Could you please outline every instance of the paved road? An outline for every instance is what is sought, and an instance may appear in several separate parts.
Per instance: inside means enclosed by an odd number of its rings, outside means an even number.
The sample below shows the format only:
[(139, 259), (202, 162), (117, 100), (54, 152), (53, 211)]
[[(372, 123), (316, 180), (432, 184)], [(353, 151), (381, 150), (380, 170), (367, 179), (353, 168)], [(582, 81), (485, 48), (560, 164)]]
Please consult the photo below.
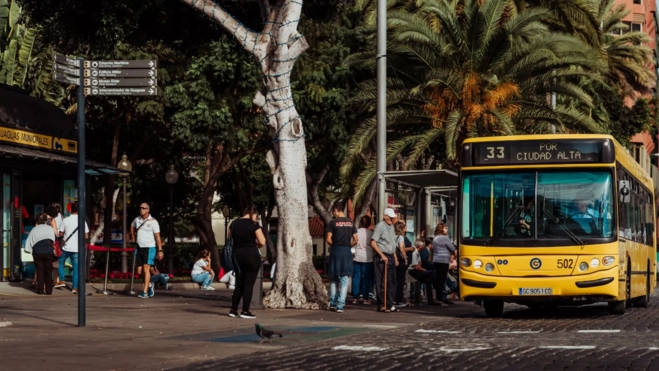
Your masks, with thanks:
[(578, 308), (561, 308), (551, 313), (537, 313), (520, 306), (510, 306), (502, 319), (488, 319), (480, 312), (462, 315), (458, 317), (429, 318), (419, 317), (419, 323), (405, 327), (332, 339), (322, 343), (269, 351), (257, 356), (239, 356), (217, 361), (193, 364), (176, 370), (213, 370), (217, 369), (238, 370), (260, 369), (273, 370), (370, 370), (429, 369), (466, 370), (659, 370), (659, 297), (655, 294), (649, 308), (630, 308), (624, 316), (609, 315), (606, 306), (596, 305)]

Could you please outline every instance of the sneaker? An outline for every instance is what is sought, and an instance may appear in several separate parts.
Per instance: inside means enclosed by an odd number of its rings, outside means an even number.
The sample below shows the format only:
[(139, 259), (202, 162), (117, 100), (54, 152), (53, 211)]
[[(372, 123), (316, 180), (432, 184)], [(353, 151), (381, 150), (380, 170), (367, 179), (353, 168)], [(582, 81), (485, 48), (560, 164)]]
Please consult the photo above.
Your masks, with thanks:
[(166, 291), (170, 291), (174, 289), (173, 288), (171, 285), (167, 285), (165, 289)]
[(72, 289), (72, 294), (78, 294), (78, 289)]
[(152, 283), (150, 283), (149, 286), (147, 293), (150, 298), (154, 296), (155, 294), (154, 288), (154, 284)]
[(343, 313), (343, 309), (338, 309), (337, 308), (336, 313)]
[(234, 285), (230, 285), (229, 288), (231, 290), (235, 290), (235, 286)]
[(252, 312), (244, 312), (244, 311), (240, 313), (240, 318), (249, 319), (254, 319), (257, 317), (254, 315), (250, 313)]
[(206, 289), (210, 291), (214, 291), (215, 289), (215, 288), (211, 286), (207, 286)]
[(395, 303), (394, 306), (395, 307), (399, 308), (404, 307), (406, 307), (406, 304), (404, 303)]
[(227, 315), (230, 317), (234, 318), (238, 317), (238, 314), (236, 310), (230, 310), (229, 314)]
[(338, 308), (334, 306), (330, 306), (328, 310), (331, 311), (336, 311), (337, 309)]
[(58, 282), (57, 281), (53, 287), (55, 288), (59, 288), (64, 287), (66, 286), (65, 282), (59, 281)]
[(139, 298), (144, 299), (149, 298), (149, 297), (148, 293), (144, 292), (143, 292), (139, 294), (138, 297)]

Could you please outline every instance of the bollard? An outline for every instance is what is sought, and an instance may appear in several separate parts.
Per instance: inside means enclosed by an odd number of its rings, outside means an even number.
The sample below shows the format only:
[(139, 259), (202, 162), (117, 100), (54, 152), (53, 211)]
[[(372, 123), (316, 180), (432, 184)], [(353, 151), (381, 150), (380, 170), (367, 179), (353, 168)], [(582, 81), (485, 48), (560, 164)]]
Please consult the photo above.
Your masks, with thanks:
[(133, 290), (134, 283), (135, 269), (135, 264), (137, 251), (138, 247), (135, 247), (134, 250), (131, 275), (131, 281), (129, 295), (136, 295), (136, 294)]
[(109, 265), (110, 255), (111, 245), (108, 245), (106, 257), (106, 261), (105, 274), (104, 286), (102, 294), (105, 295), (113, 295), (107, 291), (108, 277), (109, 269)]

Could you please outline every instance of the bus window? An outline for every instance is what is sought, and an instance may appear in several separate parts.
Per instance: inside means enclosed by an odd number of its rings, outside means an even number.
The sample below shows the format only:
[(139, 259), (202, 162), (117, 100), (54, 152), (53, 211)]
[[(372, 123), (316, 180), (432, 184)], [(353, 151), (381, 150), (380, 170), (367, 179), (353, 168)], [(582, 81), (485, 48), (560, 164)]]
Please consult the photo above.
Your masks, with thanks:
[(532, 205), (534, 198), (534, 192), (535, 172), (526, 173), (503, 173), (477, 174), (466, 176), (463, 181), (463, 200), (462, 204), (463, 210), (462, 234), (463, 238), (489, 238), (498, 233), (505, 238), (528, 236), (522, 233), (525, 206)]
[(614, 227), (612, 217), (614, 213), (612, 187), (612, 177), (610, 173), (603, 171), (582, 171), (564, 172), (538, 172), (538, 200), (541, 202), (539, 216), (543, 218), (542, 228), (538, 228), (538, 238), (563, 238), (567, 235), (566, 228), (578, 237), (598, 237), (603, 238), (612, 236)]

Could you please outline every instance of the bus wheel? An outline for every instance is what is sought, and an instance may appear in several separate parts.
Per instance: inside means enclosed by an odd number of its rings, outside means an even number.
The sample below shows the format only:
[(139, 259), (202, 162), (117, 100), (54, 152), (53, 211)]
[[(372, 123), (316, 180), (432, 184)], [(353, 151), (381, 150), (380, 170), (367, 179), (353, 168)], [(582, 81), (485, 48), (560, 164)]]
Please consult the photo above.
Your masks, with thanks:
[(646, 279), (646, 291), (644, 296), (637, 298), (636, 303), (635, 301), (635, 306), (640, 307), (647, 308), (649, 304), (650, 296), (650, 271), (648, 266), (647, 270)]
[(610, 314), (619, 315), (621, 315), (625, 313), (626, 307), (626, 300), (622, 300), (618, 301), (613, 301), (608, 303), (608, 309)]
[(484, 300), (483, 304), (485, 312), (487, 317), (493, 318), (497, 318), (502, 316), (504, 309), (504, 302), (501, 300)]

